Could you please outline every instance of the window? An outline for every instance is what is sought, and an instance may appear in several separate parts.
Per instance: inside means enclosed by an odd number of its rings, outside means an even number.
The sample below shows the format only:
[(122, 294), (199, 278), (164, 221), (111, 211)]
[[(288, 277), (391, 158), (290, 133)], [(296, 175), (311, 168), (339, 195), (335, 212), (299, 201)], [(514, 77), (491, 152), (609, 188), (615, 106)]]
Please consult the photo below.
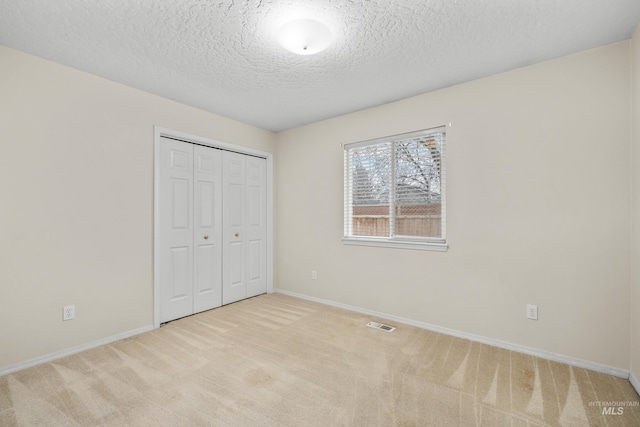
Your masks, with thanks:
[(345, 203), (345, 222), (344, 243), (380, 246), (392, 246), (417, 249), (446, 250), (445, 221), (445, 176), (444, 172), (445, 146), (445, 127), (411, 133), (345, 145), (344, 160), (345, 185), (344, 189)]

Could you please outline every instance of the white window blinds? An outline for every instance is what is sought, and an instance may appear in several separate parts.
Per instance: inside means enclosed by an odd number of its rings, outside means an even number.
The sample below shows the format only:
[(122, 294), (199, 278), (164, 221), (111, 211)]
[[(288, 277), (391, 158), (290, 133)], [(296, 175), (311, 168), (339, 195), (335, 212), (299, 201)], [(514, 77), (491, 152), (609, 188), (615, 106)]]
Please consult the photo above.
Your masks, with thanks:
[(345, 145), (345, 213), (345, 241), (409, 241), (415, 243), (445, 244), (445, 185), (444, 172), (445, 128), (441, 127), (392, 137)]

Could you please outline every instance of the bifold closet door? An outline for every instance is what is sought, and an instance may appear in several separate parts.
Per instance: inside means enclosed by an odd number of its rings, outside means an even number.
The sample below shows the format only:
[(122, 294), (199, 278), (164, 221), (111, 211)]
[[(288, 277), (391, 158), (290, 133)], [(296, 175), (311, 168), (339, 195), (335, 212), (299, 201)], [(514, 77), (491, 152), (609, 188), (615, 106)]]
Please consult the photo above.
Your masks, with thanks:
[(266, 271), (266, 258), (267, 254), (266, 237), (266, 159), (225, 151), (222, 156), (223, 162), (223, 305), (267, 292)]
[(160, 258), (160, 323), (220, 306), (222, 302), (222, 259), (221, 154), (219, 150), (195, 145), (162, 137), (160, 145), (159, 210), (158, 214)]
[(194, 286), (194, 313), (196, 313), (217, 307), (222, 306), (222, 158), (220, 150), (201, 146), (194, 145)]

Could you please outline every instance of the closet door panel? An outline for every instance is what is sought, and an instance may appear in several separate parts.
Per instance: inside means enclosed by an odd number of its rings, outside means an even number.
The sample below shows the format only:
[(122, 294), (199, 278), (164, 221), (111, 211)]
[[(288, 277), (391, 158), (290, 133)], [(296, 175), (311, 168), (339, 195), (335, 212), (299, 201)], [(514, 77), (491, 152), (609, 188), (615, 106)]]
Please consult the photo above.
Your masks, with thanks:
[(159, 227), (161, 275), (160, 280), (160, 321), (164, 322), (188, 315), (192, 313), (193, 299), (193, 223), (192, 219), (193, 207), (193, 148), (191, 144), (171, 140), (163, 138), (160, 155), (161, 166), (159, 191), (160, 203)]
[(246, 200), (246, 179), (245, 156), (237, 153), (229, 152), (223, 152), (223, 247), (223, 305), (247, 298), (246, 281)]
[(266, 271), (266, 160), (246, 155), (246, 163), (247, 177), (246, 181), (247, 193), (246, 211), (248, 216), (247, 221), (247, 256), (246, 263), (247, 281), (246, 285), (248, 297), (266, 293), (267, 288)]
[(222, 304), (222, 237), (221, 233), (222, 217), (222, 173), (221, 152), (216, 149), (194, 145), (194, 178), (195, 182), (194, 211), (195, 220), (194, 231), (194, 299), (193, 312), (195, 313), (217, 307)]

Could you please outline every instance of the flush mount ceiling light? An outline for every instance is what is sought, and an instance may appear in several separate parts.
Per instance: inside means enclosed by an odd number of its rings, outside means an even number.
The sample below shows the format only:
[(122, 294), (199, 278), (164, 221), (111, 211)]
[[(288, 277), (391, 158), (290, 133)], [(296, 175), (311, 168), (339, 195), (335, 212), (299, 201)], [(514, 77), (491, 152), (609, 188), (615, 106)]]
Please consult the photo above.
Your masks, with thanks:
[(330, 29), (319, 22), (308, 19), (300, 19), (288, 23), (281, 27), (277, 35), (279, 43), (286, 49), (294, 53), (301, 55), (311, 55), (320, 52), (329, 46), (332, 40), (332, 35)]

